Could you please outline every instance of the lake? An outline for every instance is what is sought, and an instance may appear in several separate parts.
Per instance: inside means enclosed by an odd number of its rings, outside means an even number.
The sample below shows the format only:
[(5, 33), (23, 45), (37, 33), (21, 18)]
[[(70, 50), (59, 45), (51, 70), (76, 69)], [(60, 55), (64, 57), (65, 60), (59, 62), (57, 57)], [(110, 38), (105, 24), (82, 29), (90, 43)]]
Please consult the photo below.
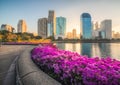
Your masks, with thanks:
[(103, 58), (107, 57), (110, 57), (115, 59), (120, 60), (120, 43), (54, 43), (56, 44), (58, 48), (71, 51), (76, 52), (82, 55), (87, 55), (89, 57), (105, 57)]

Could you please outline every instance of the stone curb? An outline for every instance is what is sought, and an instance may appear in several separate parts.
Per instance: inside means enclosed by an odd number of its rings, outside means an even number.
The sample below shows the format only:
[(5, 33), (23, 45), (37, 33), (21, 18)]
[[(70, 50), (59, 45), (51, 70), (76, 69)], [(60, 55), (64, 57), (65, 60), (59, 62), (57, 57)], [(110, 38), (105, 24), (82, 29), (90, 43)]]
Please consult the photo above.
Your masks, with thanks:
[(33, 47), (29, 47), (31, 48), (28, 48), (22, 53), (17, 62), (16, 66), (17, 80), (16, 84), (19, 85), (61, 85), (61, 84), (49, 76), (38, 68), (33, 62), (30, 57), (32, 55), (30, 54), (32, 49), (33, 49)]
[(4, 81), (3, 80), (3, 85), (15, 85), (15, 80), (16, 82), (15, 76), (16, 72), (15, 74), (15, 66), (17, 65), (15, 65), (18, 58), (18, 56), (17, 56), (12, 63), (8, 71)]

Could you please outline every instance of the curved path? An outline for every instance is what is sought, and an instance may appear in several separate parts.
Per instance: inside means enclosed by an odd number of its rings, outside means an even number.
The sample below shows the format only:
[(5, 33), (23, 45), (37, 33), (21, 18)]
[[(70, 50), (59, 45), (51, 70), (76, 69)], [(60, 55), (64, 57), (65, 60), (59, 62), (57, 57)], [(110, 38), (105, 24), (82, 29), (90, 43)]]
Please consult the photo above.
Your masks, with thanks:
[[(14, 62), (12, 61), (16, 62), (14, 61), (16, 57), (18, 57), (27, 47), (31, 47), (27, 45), (2, 45), (0, 48), (0, 85), (2, 85), (6, 77), (6, 75), (10, 74), (8, 73), (13, 73), (13, 69), (12, 68), (14, 67), (12, 63)], [(13, 77), (12, 79), (14, 79)], [(13, 83), (12, 85), (14, 85)]]

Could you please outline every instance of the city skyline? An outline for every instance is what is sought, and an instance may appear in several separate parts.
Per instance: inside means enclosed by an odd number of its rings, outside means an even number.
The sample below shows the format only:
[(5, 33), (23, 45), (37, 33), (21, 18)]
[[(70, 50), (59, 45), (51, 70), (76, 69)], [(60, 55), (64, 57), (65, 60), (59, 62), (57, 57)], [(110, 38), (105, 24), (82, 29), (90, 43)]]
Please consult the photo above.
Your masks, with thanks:
[(48, 17), (48, 11), (50, 10), (54, 10), (56, 13), (56, 17), (57, 17), (61, 16), (66, 17), (67, 21), (67, 27), (66, 32), (70, 32), (73, 28), (76, 28), (78, 34), (79, 32), (80, 34), (80, 19), (79, 19), (81, 14), (85, 12), (87, 12), (91, 15), (92, 19), (92, 21), (96, 21), (100, 22), (104, 20), (105, 19), (111, 19), (113, 23), (112, 30), (118, 31), (120, 32), (120, 22), (119, 18), (120, 13), (119, 8), (120, 7), (119, 3), (120, 1), (116, 0), (99, 0), (101, 1), (93, 0), (92, 1), (86, 0), (66, 0), (51, 0), (53, 1), (47, 0), (43, 1), (37, 0), (17, 0), (1, 0), (0, 3), (0, 8), (1, 12), (0, 19), (0, 25), (4, 24), (8, 24), (12, 26), (17, 30), (17, 26), (18, 20), (23, 19), (25, 20), (28, 27), (28, 32), (36, 32), (37, 34), (37, 21), (39, 18)]

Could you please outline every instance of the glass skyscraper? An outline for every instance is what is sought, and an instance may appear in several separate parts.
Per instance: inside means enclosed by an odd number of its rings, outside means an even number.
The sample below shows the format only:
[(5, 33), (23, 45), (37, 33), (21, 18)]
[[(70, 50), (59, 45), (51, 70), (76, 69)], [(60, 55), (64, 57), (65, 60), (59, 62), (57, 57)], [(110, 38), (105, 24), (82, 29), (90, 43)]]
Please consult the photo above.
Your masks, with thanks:
[(48, 24), (47, 28), (48, 26), (47, 31), (47, 37), (54, 35), (53, 34), (53, 28), (52, 24), (48, 23)]
[(55, 36), (56, 34), (56, 18), (54, 10), (49, 10), (48, 21), (48, 26), (47, 33), (48, 31), (47, 35), (48, 37), (51, 36)]
[(108, 19), (101, 22), (101, 24), (100, 29), (101, 27), (102, 38), (111, 39), (112, 37), (112, 20)]
[(62, 17), (57, 17), (56, 20), (56, 36), (57, 38), (60, 37), (64, 38), (65, 37), (66, 27), (66, 18)]
[(91, 39), (92, 37), (92, 26), (91, 17), (89, 13), (83, 13), (81, 16), (81, 31), (82, 39)]

